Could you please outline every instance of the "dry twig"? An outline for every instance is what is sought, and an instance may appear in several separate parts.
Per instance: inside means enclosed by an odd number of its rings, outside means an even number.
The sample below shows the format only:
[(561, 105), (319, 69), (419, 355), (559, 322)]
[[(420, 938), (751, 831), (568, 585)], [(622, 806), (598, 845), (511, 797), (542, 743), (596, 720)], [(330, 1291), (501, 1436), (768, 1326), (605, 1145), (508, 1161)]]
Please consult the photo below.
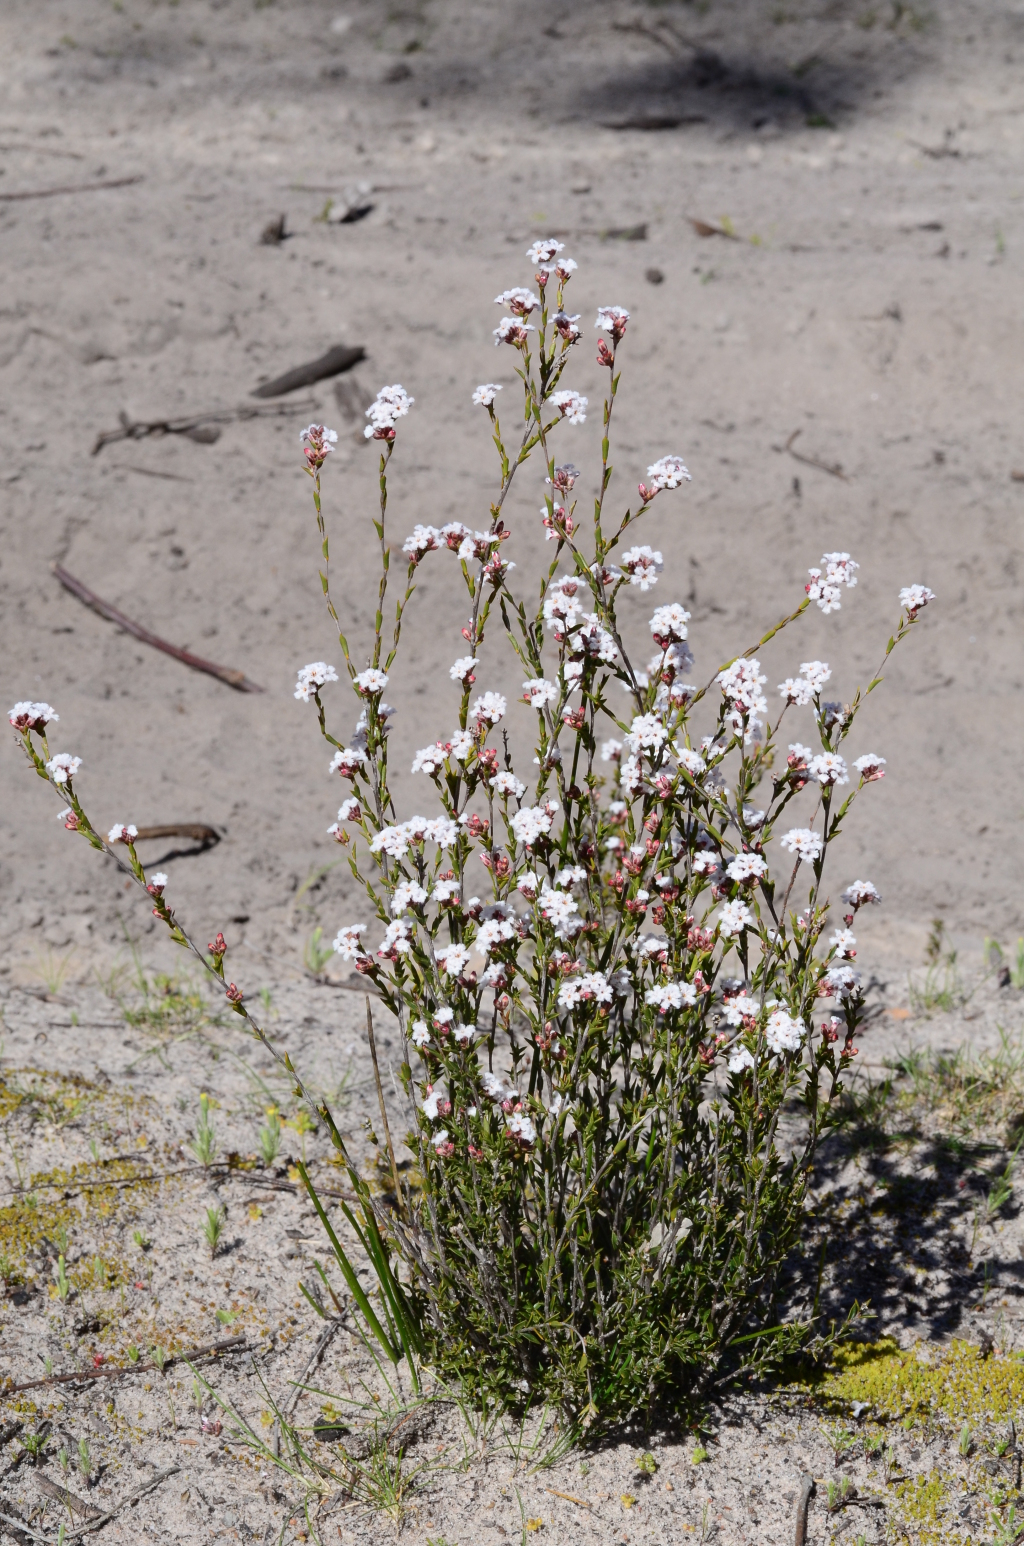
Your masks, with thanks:
[(250, 693), (263, 693), (265, 689), (249, 680), (243, 672), (208, 661), (164, 640), (142, 625), (130, 619), (110, 603), (105, 601), (60, 565), (55, 563), (52, 571), (61, 584), (96, 612), (142, 642), (169, 655), (197, 671), (211, 675), (237, 690)]
[(78, 185), (59, 186), (54, 188), (0, 193), (0, 201), (7, 202), (40, 198), (123, 187), (140, 182), (142, 178), (141, 173), (128, 177)]

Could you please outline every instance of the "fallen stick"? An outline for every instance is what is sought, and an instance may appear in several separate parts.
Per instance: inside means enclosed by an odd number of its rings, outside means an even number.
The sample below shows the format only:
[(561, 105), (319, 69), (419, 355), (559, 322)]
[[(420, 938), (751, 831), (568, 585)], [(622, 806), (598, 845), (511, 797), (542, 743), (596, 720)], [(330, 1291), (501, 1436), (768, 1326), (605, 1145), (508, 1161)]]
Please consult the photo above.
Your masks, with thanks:
[(171, 644), (127, 617), (117, 608), (102, 599), (60, 565), (55, 563), (52, 571), (60, 583), (96, 612), (142, 642), (171, 656), (192, 669), (215, 677), (236, 690), (252, 693), (263, 693), (265, 689), (249, 680), (243, 672), (213, 663)]
[(802, 1480), (797, 1505), (794, 1540), (794, 1546), (805, 1546), (806, 1537), (808, 1508), (810, 1499), (815, 1490), (815, 1484), (812, 1478), (805, 1475)]
[(65, 1535), (64, 1540), (68, 1542), (99, 1528), (112, 1519), (125, 1507), (147, 1495), (171, 1476), (180, 1472), (180, 1466), (174, 1465), (156, 1476), (143, 1486), (123, 1499), (111, 1510), (79, 1526)]
[(324, 379), (344, 373), (366, 358), (366, 350), (361, 346), (337, 345), (315, 360), (305, 363), (258, 387), (251, 395), (258, 398), (268, 398), (281, 396)]
[(840, 463), (830, 464), (812, 456), (806, 455), (795, 450), (794, 444), (798, 436), (802, 434), (802, 429), (798, 429), (791, 434), (785, 445), (781, 449), (787, 452), (796, 460), (806, 465), (811, 466), (843, 481), (850, 481), (849, 476), (845, 474)]
[(550, 1494), (572, 1502), (577, 1505), (587, 1509), (592, 1509), (592, 1505), (587, 1501), (573, 1495), (549, 1487), (544, 1490)]
[(99, 434), (90, 454), (95, 455), (106, 445), (128, 439), (139, 440), (151, 435), (178, 434), (192, 435), (203, 427), (240, 421), (263, 416), (275, 417), (284, 414), (314, 412), (318, 405), (312, 398), (289, 404), (275, 404), (263, 407), (243, 404), (235, 408), (215, 410), (187, 417), (158, 419), (151, 421), (133, 421), (124, 413), (120, 414), (121, 424), (119, 429)]
[(34, 1478), (37, 1487), (43, 1495), (61, 1503), (84, 1518), (100, 1518), (101, 1511), (78, 1497), (67, 1489), (43, 1474)]
[(5, 1513), (0, 1512), (0, 1520), (9, 1527), (5, 1533), (13, 1532), (18, 1536), (22, 1536), (37, 1542), (41, 1542), (43, 1546), (52, 1546), (48, 1538), (40, 1535), (31, 1530), (26, 1523)]
[(0, 201), (6, 202), (32, 199), (117, 188), (137, 183), (143, 180), (141, 174), (128, 177), (78, 185), (59, 186), (54, 188), (0, 193)]
[(728, 230), (721, 226), (715, 225), (693, 217), (688, 217), (695, 232), (700, 238), (708, 238), (716, 236), (735, 241), (741, 240), (735, 232)]
[[(105, 1378), (113, 1378), (161, 1369), (154, 1361), (120, 1367), (79, 1371), (62, 1375), (52, 1375), (4, 1389), (0, 1393), (8, 1395), (53, 1384), (67, 1384), (88, 1382)], [(247, 1337), (243, 1334), (219, 1342), (210, 1344), (175, 1355), (169, 1355), (164, 1361), (164, 1368), (175, 1362), (190, 1362), (200, 1357), (230, 1351), (248, 1351)]]
[(136, 842), (150, 839), (154, 840), (178, 836), (186, 837), (210, 847), (221, 840), (221, 834), (214, 828), (205, 824), (191, 823), (172, 823), (141, 828), (137, 831)]

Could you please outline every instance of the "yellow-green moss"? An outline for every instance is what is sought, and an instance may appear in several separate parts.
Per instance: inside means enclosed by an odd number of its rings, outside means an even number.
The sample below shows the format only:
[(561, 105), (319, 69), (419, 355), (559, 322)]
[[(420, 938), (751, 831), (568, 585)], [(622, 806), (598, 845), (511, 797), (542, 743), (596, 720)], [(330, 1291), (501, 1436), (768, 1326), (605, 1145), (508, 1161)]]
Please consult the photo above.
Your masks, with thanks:
[(896, 1484), (894, 1490), (899, 1502), (903, 1521), (911, 1527), (915, 1539), (923, 1546), (944, 1546), (950, 1539), (946, 1519), (957, 1483), (936, 1470), (925, 1476), (920, 1476)]
[(956, 1340), (945, 1346), (918, 1345), (903, 1351), (889, 1338), (877, 1343), (843, 1348), (837, 1353), (834, 1370), (824, 1380), (820, 1391), (830, 1400), (847, 1405), (855, 1401), (869, 1403), (872, 1418), (904, 1421), (911, 1425), (939, 1420), (951, 1428), (966, 1422), (974, 1429), (1004, 1426), (1024, 1408), (1024, 1360), (993, 1353), (986, 1358), (979, 1346)]

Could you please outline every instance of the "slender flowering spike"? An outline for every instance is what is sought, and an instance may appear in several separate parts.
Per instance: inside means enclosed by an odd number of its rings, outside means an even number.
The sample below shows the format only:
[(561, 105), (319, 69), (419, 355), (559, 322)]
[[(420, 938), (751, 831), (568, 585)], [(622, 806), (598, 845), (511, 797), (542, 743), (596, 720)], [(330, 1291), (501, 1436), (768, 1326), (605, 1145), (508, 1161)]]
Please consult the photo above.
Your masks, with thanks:
[(133, 842), (138, 835), (137, 827), (133, 824), (126, 825), (118, 823), (111, 828), (108, 834), (108, 842), (113, 843), (122, 843), (129, 844)]
[(480, 663), (476, 657), (468, 656), (458, 658), (449, 669), (449, 676), (453, 681), (460, 682), (468, 686), (475, 681), (474, 668)]
[(623, 570), (629, 577), (629, 583), (645, 592), (657, 583), (658, 576), (664, 568), (663, 555), (646, 544), (630, 548), (623, 554), (620, 562)]
[(824, 788), (849, 783), (847, 766), (843, 758), (836, 753), (823, 752), (810, 759), (807, 766), (810, 777), (814, 779)]
[(395, 437), (395, 421), (407, 414), (415, 399), (409, 396), (400, 384), (384, 387), (378, 392), (376, 400), (365, 413), (371, 422), (364, 428), (364, 437), (392, 441)]
[(308, 702), (315, 690), (326, 683), (339, 680), (337, 674), (333, 666), (321, 661), (312, 663), (300, 669), (294, 695), (296, 699)]
[(59, 721), (59, 715), (48, 703), (40, 702), (20, 701), (9, 710), (8, 719), (13, 728), (20, 733), (31, 731), (41, 734), (45, 732), (47, 724)]
[(885, 777), (884, 766), (887, 760), (871, 753), (862, 756), (855, 761), (853, 765), (865, 782), (877, 781)]
[(607, 331), (612, 335), (613, 341), (617, 345), (624, 335), (629, 319), (629, 313), (626, 309), (616, 306), (598, 308), (595, 324), (595, 328)]
[(869, 881), (855, 880), (842, 894), (842, 901), (854, 912), (864, 905), (878, 905), (881, 901), (881, 897), (874, 884)]
[(434, 526), (417, 524), (412, 532), (403, 545), (403, 552), (408, 555), (412, 563), (417, 564), (427, 552), (437, 550), (441, 544), (443, 534)]
[(82, 764), (82, 758), (66, 753), (59, 753), (44, 765), (54, 784), (63, 785), (70, 783), (77, 774)]
[(557, 699), (558, 691), (555, 685), (543, 678), (523, 681), (523, 700), (536, 709), (540, 710)]
[(337, 432), (317, 424), (311, 424), (300, 433), (300, 441), (303, 446), (305, 459), (310, 470), (318, 470), (332, 451), (338, 440)]
[(906, 610), (909, 619), (913, 620), (919, 611), (931, 601), (935, 599), (935, 593), (921, 583), (902, 588), (899, 594), (900, 605)]
[(504, 306), (513, 313), (514, 317), (525, 318), (540, 306), (540, 299), (528, 289), (521, 287), (512, 287), (495, 297), (495, 303)]
[(548, 401), (553, 407), (558, 409), (562, 417), (572, 424), (577, 425), (585, 422), (588, 399), (574, 390), (562, 390), (552, 394)]
[(354, 683), (362, 696), (369, 697), (382, 693), (388, 682), (388, 676), (382, 671), (376, 668), (368, 668), (354, 676)]
[(472, 394), (472, 401), (474, 405), (481, 405), (489, 408), (494, 402), (496, 394), (503, 388), (500, 384), (486, 383), (478, 386)]
[(497, 328), (493, 330), (496, 346), (502, 343), (506, 343), (516, 347), (524, 348), (528, 340), (528, 333), (535, 330), (533, 325), (520, 320), (514, 317), (507, 317), (502, 319)]
[(781, 846), (794, 854), (798, 860), (807, 863), (814, 863), (823, 851), (823, 837), (812, 830), (795, 828), (788, 831), (781, 839)]

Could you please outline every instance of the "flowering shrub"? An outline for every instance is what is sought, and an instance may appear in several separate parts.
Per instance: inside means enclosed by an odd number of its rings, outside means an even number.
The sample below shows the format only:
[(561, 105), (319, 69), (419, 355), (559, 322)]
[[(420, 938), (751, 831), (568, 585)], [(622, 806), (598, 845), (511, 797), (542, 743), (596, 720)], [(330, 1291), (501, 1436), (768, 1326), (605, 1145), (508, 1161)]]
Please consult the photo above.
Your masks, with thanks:
[[(676, 1401), (740, 1370), (762, 1370), (811, 1335), (810, 1325), (785, 1320), (775, 1305), (781, 1263), (797, 1242), (815, 1147), (829, 1123), (862, 1013), (853, 918), (880, 898), (870, 881), (849, 884), (838, 925), (823, 887), (824, 862), (859, 791), (885, 775), (883, 757), (845, 755), (861, 704), (824, 701), (832, 668), (815, 659), (778, 684), (774, 716), (758, 651), (813, 604), (831, 614), (858, 577), (848, 553), (826, 553), (794, 611), (700, 686), (694, 685), (687, 612), (678, 602), (655, 605), (649, 622), (653, 653), (642, 668), (627, 653), (616, 610), (623, 586), (650, 591), (664, 570), (661, 552), (625, 539), (658, 500), (679, 496), (691, 476), (677, 454), (650, 464), (636, 504), (609, 521), (610, 434), (628, 311), (600, 307), (598, 362), (609, 371), (600, 470), (591, 520), (577, 508), (578, 469), (554, 448), (588, 413), (587, 399), (560, 384), (583, 330), (564, 302), (576, 265), (550, 240), (529, 249), (536, 287), (505, 290), (495, 344), (508, 348), (523, 389), (522, 429), (511, 442), (498, 417), (499, 384), (481, 384), (472, 399), (487, 415), (498, 457), (499, 485), (485, 527), (417, 525), (404, 543), (405, 587), (387, 634), (383, 612), (394, 550), (386, 537), (388, 470), (411, 399), (400, 385), (385, 387), (368, 413), (367, 437), (380, 441), (380, 579), (373, 647), (364, 663), (338, 628), (344, 666), (360, 710), (355, 732), (342, 737), (327, 726), (336, 668), (319, 661), (300, 670), (295, 698), (315, 704), (335, 774), (349, 787), (330, 833), (347, 848), (366, 905), (336, 933), (335, 953), (371, 980), (401, 1027), (417, 1185), (399, 1188), (396, 1211), (360, 1191), (392, 1324), (443, 1371), (509, 1399), (551, 1398), (569, 1413), (612, 1420), (658, 1401)], [(434, 813), (400, 820), (389, 782), (387, 688), (419, 566), (455, 553), (469, 598), (463, 655), (452, 664), (452, 729), (417, 752), (412, 768)], [(266, 1039), (225, 972), (222, 934), (203, 958), (168, 907), (165, 875), (147, 877), (135, 853), (133, 826), (116, 825), (106, 841), (92, 828), (75, 792), (80, 758), (48, 751), (49, 705), (18, 703), (9, 716), (35, 765), (68, 802), (63, 819), (98, 848), (118, 848), (174, 937), (201, 956), (253, 1033)], [(535, 451), (546, 468), (542, 521), (553, 547), (538, 593), (513, 584), (504, 507), (512, 483)], [(496, 626), (521, 666), (523, 709), (535, 728), (533, 765), (513, 767), (506, 697), (480, 687), (489, 639)], [(336, 436), (313, 424), (301, 436), (322, 543), (324, 596), (336, 625), (320, 485)], [(900, 592), (901, 615), (883, 662), (933, 596), (918, 584)], [(337, 1145), (344, 1146), (326, 1107), (318, 1107)], [(397, 1252), (406, 1286), (386, 1268)], [(794, 742), (776, 744), (795, 715)]]

